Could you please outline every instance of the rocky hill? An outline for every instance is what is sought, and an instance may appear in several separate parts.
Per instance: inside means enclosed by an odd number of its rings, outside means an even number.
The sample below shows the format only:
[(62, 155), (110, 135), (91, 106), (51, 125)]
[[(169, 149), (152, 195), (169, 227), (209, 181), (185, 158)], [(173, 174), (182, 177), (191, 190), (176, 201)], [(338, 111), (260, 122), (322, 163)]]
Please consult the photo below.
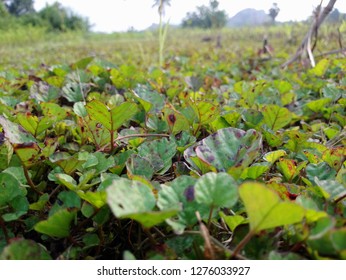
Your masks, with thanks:
[(258, 10), (250, 8), (241, 11), (231, 18), (229, 20), (227, 24), (228, 27), (233, 27), (250, 26), (261, 25), (271, 20), (267, 13), (263, 10)]

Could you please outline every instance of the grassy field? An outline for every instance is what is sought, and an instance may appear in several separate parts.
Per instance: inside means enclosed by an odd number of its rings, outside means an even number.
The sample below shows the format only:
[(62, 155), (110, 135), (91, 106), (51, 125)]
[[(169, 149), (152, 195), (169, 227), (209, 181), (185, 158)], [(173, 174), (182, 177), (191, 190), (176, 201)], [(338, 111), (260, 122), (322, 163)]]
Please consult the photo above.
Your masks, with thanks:
[[(78, 60), (84, 57), (93, 56), (120, 64), (134, 59), (138, 63), (147, 67), (151, 66), (157, 62), (158, 33), (152, 31), (106, 34), (97, 34), (65, 33), (61, 34), (51, 33), (46, 33), (44, 29), (29, 27), (25, 28), (21, 27), (14, 30), (1, 32), (0, 43), (1, 67), (16, 66), (20, 68), (38, 65), (42, 63), (51, 65), (55, 64), (70, 63), (74, 60)], [(202, 54), (206, 52), (222, 52), (216, 49), (215, 37), (213, 42), (203, 42), (201, 38), (216, 36), (219, 32), (222, 36), (223, 52), (239, 58), (254, 57), (261, 46), (264, 36), (268, 37), (270, 44), (275, 48), (275, 57), (282, 59), (293, 53), (307, 31), (309, 27), (307, 24), (299, 23), (276, 26), (229, 29), (224, 29), (220, 31), (169, 29), (165, 52), (166, 57), (171, 58), (172, 56), (189, 55), (197, 51)], [(317, 52), (339, 48), (338, 26), (329, 25), (320, 29)]]
[[(169, 29), (164, 54), (164, 64), (159, 68), (158, 36), (157, 32), (139, 32), (108, 34), (47, 33), (39, 29), (21, 29), (0, 33), (0, 259), (298, 259), (346, 259), (346, 252), (346, 182), (345, 114), (346, 106), (346, 57), (341, 53), (326, 56), (322, 53), (340, 48), (344, 34), (338, 35), (338, 26), (326, 25), (320, 30), (315, 52), (317, 65), (312, 69), (306, 57), (282, 70), (281, 66), (295, 51), (310, 26), (298, 24), (214, 31)], [(272, 56), (258, 54), (265, 36), (273, 48)], [(222, 48), (216, 48), (216, 35), (221, 34)]]

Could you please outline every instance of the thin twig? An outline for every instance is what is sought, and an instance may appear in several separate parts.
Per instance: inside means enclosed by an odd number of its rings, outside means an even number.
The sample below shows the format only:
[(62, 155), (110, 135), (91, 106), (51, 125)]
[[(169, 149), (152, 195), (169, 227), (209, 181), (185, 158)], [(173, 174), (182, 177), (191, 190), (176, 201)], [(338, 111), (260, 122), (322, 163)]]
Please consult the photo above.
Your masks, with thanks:
[(197, 210), (195, 213), (198, 221), (199, 222), (200, 232), (204, 240), (205, 244), (205, 254), (209, 254), (207, 255), (213, 260), (217, 259), (216, 258), (216, 255), (211, 243), (209, 231), (208, 229), (202, 221), (201, 218), (200, 214)]
[(314, 57), (320, 57), (330, 55), (342, 53), (344, 55), (346, 55), (346, 48), (342, 48), (342, 49), (333, 50), (319, 54)]
[(340, 28), (337, 29), (338, 33), (338, 41), (340, 49), (343, 49), (342, 38), (341, 31), (340, 33)]
[(10, 239), (8, 233), (5, 223), (1, 215), (0, 216), (0, 227), (2, 230), (7, 244), (11, 243), (10, 242)]
[(346, 198), (346, 191), (345, 193), (333, 201), (336, 203), (340, 203), (339, 202)]
[[(149, 137), (165, 137), (167, 138), (171, 136), (167, 134), (157, 134), (153, 133), (155, 134), (133, 134), (122, 136), (121, 136), (117, 138), (113, 141), (113, 147), (115, 146), (117, 141), (120, 141), (128, 138), (139, 137), (144, 137), (142, 138)], [(99, 149), (96, 151), (103, 151), (110, 145), (109, 143)]]
[(250, 241), (253, 235), (253, 231), (250, 231), (241, 241), (234, 250), (233, 255), (232, 253), (232, 258), (236, 257), (247, 243)]
[(31, 179), (29, 174), (28, 171), (28, 170), (24, 164), (23, 165), (24, 174), (28, 184), (31, 188), (32, 189), (33, 189), (37, 194), (42, 195), (44, 194), (38, 190), (37, 189), (37, 188)]
[[(230, 249), (225, 247), (221, 242), (212, 236), (210, 236), (211, 241), (216, 245), (221, 248), (230, 255), (234, 256), (234, 258), (241, 260), (247, 260), (247, 258), (238, 253), (239, 254), (234, 254), (234, 251), (230, 250)], [(199, 231), (192, 231), (186, 230), (188, 231), (184, 231), (184, 234), (199, 235), (202, 233)]]

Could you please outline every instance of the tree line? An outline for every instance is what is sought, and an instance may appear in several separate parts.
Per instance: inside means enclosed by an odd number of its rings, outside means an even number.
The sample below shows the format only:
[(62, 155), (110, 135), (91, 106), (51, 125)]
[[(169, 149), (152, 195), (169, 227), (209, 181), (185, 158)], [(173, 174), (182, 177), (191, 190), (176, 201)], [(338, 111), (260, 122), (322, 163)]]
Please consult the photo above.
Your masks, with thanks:
[(76, 30), (87, 31), (91, 28), (88, 19), (80, 16), (76, 14), (67, 8), (63, 7), (60, 3), (56, 2), (51, 5), (47, 5), (39, 11), (36, 11), (34, 7), (34, 0), (0, 0), (0, 29), (8, 29), (14, 26), (22, 25), (26, 26), (27, 25), (42, 27), (46, 28), (50, 31), (58, 31), (62, 32), (70, 30)]

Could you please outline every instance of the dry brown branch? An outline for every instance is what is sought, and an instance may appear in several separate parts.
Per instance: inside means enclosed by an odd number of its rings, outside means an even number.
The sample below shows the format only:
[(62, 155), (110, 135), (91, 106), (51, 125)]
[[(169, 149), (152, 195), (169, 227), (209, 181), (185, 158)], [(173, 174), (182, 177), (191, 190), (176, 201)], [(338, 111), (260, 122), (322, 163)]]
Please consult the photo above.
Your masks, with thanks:
[(346, 48), (340, 48), (342, 49), (333, 50), (321, 53), (315, 56), (316, 57), (321, 57), (335, 54), (339, 54), (340, 53), (344, 55), (345, 57), (346, 55)]
[(315, 37), (315, 41), (317, 40), (317, 33), (319, 28), (325, 19), (332, 10), (337, 0), (329, 0), (329, 1), (328, 5), (324, 8), (322, 10), (321, 6), (322, 2), (321, 3), (316, 10), (313, 21), (309, 30), (302, 41), (295, 54), (287, 61), (283, 64), (282, 63), (282, 68), (284, 68), (291, 64), (302, 57), (305, 52), (308, 56), (310, 61), (311, 66), (313, 67), (315, 66), (315, 62), (313, 54), (313, 49), (316, 45), (317, 41), (315, 42), (313, 47), (311, 47), (311, 43), (312, 37), (316, 36)]

